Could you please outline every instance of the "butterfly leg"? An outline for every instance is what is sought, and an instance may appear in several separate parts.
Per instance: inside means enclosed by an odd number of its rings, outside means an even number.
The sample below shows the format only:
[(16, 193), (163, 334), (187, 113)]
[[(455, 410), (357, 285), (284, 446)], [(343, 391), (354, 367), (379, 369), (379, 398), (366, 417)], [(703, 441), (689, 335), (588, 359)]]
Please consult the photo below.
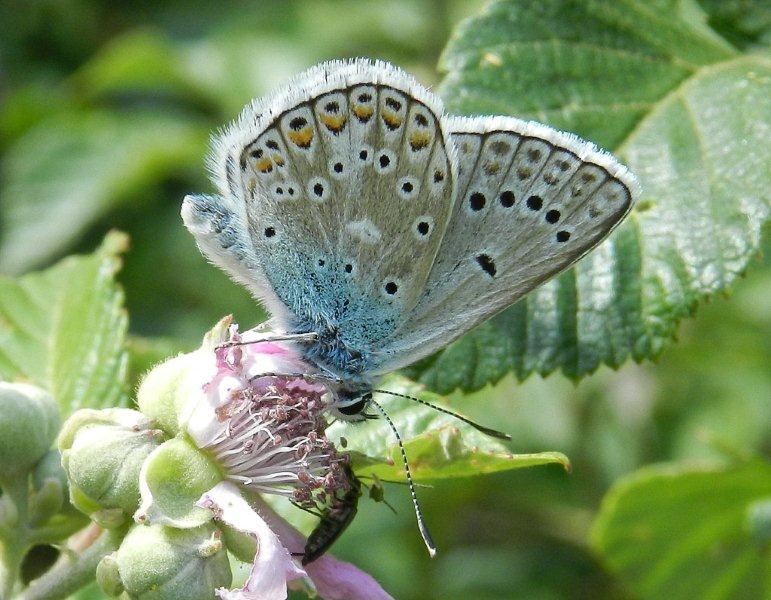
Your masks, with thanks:
[(295, 507), (304, 511), (316, 517), (321, 519), (325, 517), (319, 512), (302, 506), (294, 501), (290, 500), (290, 503), (295, 506)]
[(309, 383), (330, 383), (339, 384), (343, 383), (343, 380), (338, 378), (321, 374), (309, 373), (270, 372), (265, 372), (253, 376), (250, 378), (250, 382), (266, 377), (272, 377), (290, 379), (301, 379)]
[(216, 347), (219, 348), (226, 348), (240, 346), (281, 341), (297, 341), (302, 342), (309, 341), (313, 341), (317, 338), (317, 334), (313, 332), (308, 333), (267, 335), (258, 339), (252, 340), (233, 341), (223, 342)]

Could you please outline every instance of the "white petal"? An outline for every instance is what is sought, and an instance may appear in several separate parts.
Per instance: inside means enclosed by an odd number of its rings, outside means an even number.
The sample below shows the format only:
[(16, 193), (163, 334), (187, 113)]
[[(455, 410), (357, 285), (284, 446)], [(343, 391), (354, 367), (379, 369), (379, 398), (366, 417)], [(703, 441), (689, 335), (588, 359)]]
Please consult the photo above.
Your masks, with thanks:
[(222, 482), (201, 497), (197, 505), (213, 510), (215, 518), (242, 532), (254, 536), (258, 542), (258, 550), (247, 581), (243, 588), (232, 590), (221, 589), (217, 591), (218, 596), (227, 600), (285, 600), (287, 596), (287, 581), (305, 576), (305, 572), (296, 565), (289, 553), (263, 519), (257, 514), (240, 494), (236, 486), (228, 482)]
[[(204, 349), (200, 349), (193, 354), (197, 362), (196, 375), (186, 382), (188, 401), (180, 413), (179, 424), (188, 432), (199, 447), (204, 447), (224, 430), (226, 423), (218, 421), (215, 410), (229, 399), (226, 395), (219, 396), (219, 381), (221, 377), (218, 371), (214, 352)], [(210, 391), (204, 391), (204, 386), (216, 381), (215, 385)]]

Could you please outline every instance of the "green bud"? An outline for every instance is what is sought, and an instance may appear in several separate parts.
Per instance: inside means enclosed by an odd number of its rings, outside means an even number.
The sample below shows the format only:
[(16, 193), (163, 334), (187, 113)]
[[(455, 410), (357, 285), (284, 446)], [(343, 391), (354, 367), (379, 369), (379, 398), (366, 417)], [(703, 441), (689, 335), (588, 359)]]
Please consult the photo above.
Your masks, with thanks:
[(56, 436), (60, 423), (58, 406), (47, 392), (31, 384), (0, 382), (0, 481), (12, 479), (30, 470), (50, 448)]
[(135, 526), (124, 539), (114, 558), (121, 584), (116, 586), (113, 565), (105, 565), (103, 576), (107, 585), (106, 592), (115, 591), (122, 587), (126, 595), (131, 599), (176, 600), (209, 600), (214, 597), (216, 588), (231, 586), (232, 578), (227, 552), (220, 538), (220, 531), (211, 524), (197, 528), (181, 530), (160, 525), (144, 526)]
[(220, 523), (227, 548), (236, 558), (245, 563), (252, 563), (258, 548), (258, 544), (256, 538), (252, 535), (240, 531), (227, 525)]
[(207, 455), (186, 439), (176, 438), (163, 443), (145, 461), (140, 477), (142, 503), (134, 518), (139, 523), (161, 523), (175, 527), (184, 528), (196, 527), (212, 519), (211, 511), (195, 505), (202, 495), (222, 480), (222, 474)]
[(123, 593), (124, 589), (120, 574), (117, 558), (117, 553), (113, 553), (104, 557), (97, 566), (96, 573), (96, 580), (99, 586), (104, 593), (111, 597), (116, 597)]
[(155, 420), (158, 425), (172, 437), (180, 431), (179, 421), (190, 401), (202, 396), (202, 371), (210, 367), (214, 348), (227, 338), (228, 327), (232, 321), (232, 317), (225, 317), (205, 336), (201, 348), (193, 352), (179, 355), (156, 366), (146, 374), (138, 390), (137, 399), (139, 409), (146, 415)]
[(29, 500), (30, 524), (39, 525), (60, 512), (67, 506), (68, 487), (66, 474), (61, 465), (61, 454), (56, 450), (51, 450), (40, 460), (33, 471), (32, 484), (32, 489)]
[(19, 513), (15, 504), (9, 495), (5, 494), (0, 496), (0, 529), (13, 530), (18, 525), (19, 517)]
[(59, 437), (59, 447), (62, 454), (62, 464), (70, 482), (70, 500), (74, 506), (105, 527), (117, 526), (135, 511), (139, 503), (139, 474), (145, 458), (163, 442), (163, 432), (154, 428), (153, 423), (139, 412), (128, 409), (116, 409), (96, 410), (85, 409), (76, 412), (66, 422)]
[(35, 489), (43, 487), (47, 482), (52, 481), (57, 482), (63, 490), (66, 490), (68, 485), (67, 476), (61, 464), (61, 454), (56, 448), (48, 452), (37, 464), (33, 472), (32, 482)]

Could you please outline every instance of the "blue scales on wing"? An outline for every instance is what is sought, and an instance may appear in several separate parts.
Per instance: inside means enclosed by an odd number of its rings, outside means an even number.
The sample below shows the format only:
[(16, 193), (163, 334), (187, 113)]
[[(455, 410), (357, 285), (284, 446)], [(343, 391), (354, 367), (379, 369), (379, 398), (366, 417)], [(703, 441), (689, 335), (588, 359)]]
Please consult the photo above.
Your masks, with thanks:
[(290, 332), (317, 332), (319, 339), (305, 348), (306, 359), (345, 379), (366, 379), (380, 343), (396, 330), (419, 300), (452, 211), (455, 176), (454, 150), (443, 125), (441, 102), (402, 71), (382, 63), (361, 60), (318, 65), (274, 93), (248, 106), (238, 120), (215, 140), (211, 166), (220, 196), (196, 196), (186, 199), (183, 215), (205, 255), (251, 289), (272, 311), (277, 328)]

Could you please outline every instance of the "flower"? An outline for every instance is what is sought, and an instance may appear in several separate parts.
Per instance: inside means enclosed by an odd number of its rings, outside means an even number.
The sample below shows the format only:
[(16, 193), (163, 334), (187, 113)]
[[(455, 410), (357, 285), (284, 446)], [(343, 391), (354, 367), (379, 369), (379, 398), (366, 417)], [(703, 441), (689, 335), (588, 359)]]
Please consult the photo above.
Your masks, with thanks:
[[(187, 430), (199, 446), (212, 454), (229, 479), (258, 492), (283, 495), (308, 508), (324, 506), (349, 484), (340, 467), (347, 457), (339, 455), (334, 446), (325, 436), (326, 388), (295, 378), (259, 377), (264, 372), (297, 372), (304, 367), (283, 348), (271, 342), (246, 346), (221, 346), (215, 350), (217, 371), (211, 381), (204, 384), (205, 402), (194, 408), (195, 416)], [(244, 341), (235, 328), (231, 328), (231, 341), (240, 342)]]
[(139, 524), (187, 529), (204, 527), (214, 519), (223, 532), (228, 549), (240, 558), (253, 561), (249, 578), (241, 589), (218, 588), (219, 597), (237, 600), (286, 599), (288, 584), (306, 586), (323, 598), (342, 600), (349, 598), (383, 600), (390, 597), (373, 578), (349, 564), (325, 555), (303, 569), (296, 558), (304, 552), (304, 537), (262, 502), (258, 494), (280, 495), (303, 507), (324, 510), (333, 505), (351, 486), (344, 469), (348, 456), (339, 453), (324, 433), (330, 397), (325, 387), (294, 376), (264, 376), (268, 373), (292, 374), (310, 370), (287, 345), (258, 341), (266, 336), (253, 332), (240, 333), (226, 318), (211, 331), (198, 351), (174, 358), (155, 368), (144, 380), (138, 394), (139, 409), (170, 437), (145, 457), (139, 476), (141, 502), (133, 518)]

